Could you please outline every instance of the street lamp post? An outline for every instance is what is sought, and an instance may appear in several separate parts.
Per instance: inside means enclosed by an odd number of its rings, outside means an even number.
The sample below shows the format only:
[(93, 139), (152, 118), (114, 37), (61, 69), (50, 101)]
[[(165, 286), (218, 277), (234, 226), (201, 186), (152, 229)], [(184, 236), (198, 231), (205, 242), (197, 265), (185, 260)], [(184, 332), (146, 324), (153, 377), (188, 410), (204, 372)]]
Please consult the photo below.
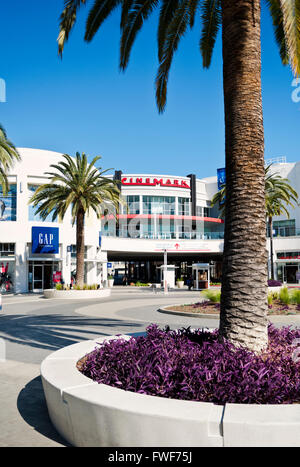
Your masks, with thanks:
[(167, 249), (164, 249), (164, 268), (163, 272), (164, 282), (164, 294), (168, 294), (167, 274)]

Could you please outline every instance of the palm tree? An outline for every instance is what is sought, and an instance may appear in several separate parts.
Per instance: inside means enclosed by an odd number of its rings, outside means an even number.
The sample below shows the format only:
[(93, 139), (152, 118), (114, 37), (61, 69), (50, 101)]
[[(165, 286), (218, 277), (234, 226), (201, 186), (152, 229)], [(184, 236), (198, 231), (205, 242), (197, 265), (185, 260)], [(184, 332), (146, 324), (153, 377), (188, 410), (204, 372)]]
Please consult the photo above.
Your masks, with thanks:
[[(270, 247), (271, 279), (274, 279), (273, 248), (273, 216), (285, 214), (289, 219), (289, 213), (287, 209), (288, 206), (294, 207), (293, 202), (298, 204), (298, 194), (290, 185), (288, 179), (282, 178), (279, 174), (271, 172), (271, 165), (265, 167), (265, 195), (266, 215), (270, 233)], [(225, 217), (225, 207), (226, 185), (223, 185), (219, 191), (214, 195), (211, 201), (211, 207), (218, 205), (221, 217)]]
[(3, 127), (0, 124), (0, 184), (2, 187), (3, 194), (6, 195), (8, 190), (8, 185), (7, 174), (10, 168), (12, 167), (15, 160), (19, 161), (21, 159), (19, 154), (13, 143), (7, 139), (7, 134)]
[[(120, 69), (125, 70), (128, 64), (131, 50), (138, 33), (153, 11), (159, 8), (158, 39), (158, 54), (159, 66), (156, 81), (156, 98), (159, 112), (163, 111), (166, 105), (168, 77), (173, 58), (181, 39), (190, 27), (194, 27), (196, 15), (201, 14), (202, 26), (200, 48), (204, 68), (209, 67), (217, 34), (222, 26), (223, 81), (225, 117), (225, 142), (227, 193), (226, 200), (226, 220), (224, 240), (223, 277), (220, 322), (220, 335), (238, 346), (244, 346), (258, 352), (267, 346), (267, 278), (265, 233), (266, 229), (264, 183), (264, 136), (261, 89), (261, 42), (260, 38), (261, 0), (96, 0), (90, 10), (86, 25), (85, 40), (90, 42), (105, 20), (117, 7), (121, 5)], [(290, 63), (294, 72), (300, 74), (299, 26), (300, 16), (300, 0), (266, 0), (272, 17), (281, 57), (284, 64)], [(63, 52), (64, 45), (76, 20), (77, 11), (89, 0), (66, 0), (60, 23), (60, 31), (58, 39), (59, 53)]]
[[(269, 228), (270, 242), (270, 259), (271, 279), (274, 279), (274, 271), (273, 248), (273, 217), (285, 214), (289, 219), (289, 213), (287, 209), (288, 206), (294, 207), (294, 203), (298, 204), (298, 194), (290, 185), (288, 179), (284, 178), (277, 174), (269, 174), (266, 178), (266, 215)], [(269, 171), (270, 165), (267, 169), (267, 173)]]
[(76, 153), (76, 158), (75, 160), (67, 154), (63, 155), (64, 160), (51, 166), (57, 172), (47, 172), (46, 175), (49, 175), (50, 181), (37, 189), (29, 202), (33, 204), (36, 208), (36, 214), (39, 214), (44, 221), (51, 212), (53, 222), (56, 218), (63, 219), (69, 207), (71, 208), (72, 220), (72, 224), (76, 223), (76, 284), (82, 287), (84, 280), (84, 252), (85, 248), (84, 237), (84, 227), (85, 215), (91, 211), (95, 212), (98, 218), (110, 211), (117, 211), (119, 206), (119, 190), (116, 185), (116, 182), (107, 177), (103, 176), (110, 169), (104, 170), (95, 167), (95, 163), (100, 159), (100, 156), (96, 156), (89, 165), (86, 154)]

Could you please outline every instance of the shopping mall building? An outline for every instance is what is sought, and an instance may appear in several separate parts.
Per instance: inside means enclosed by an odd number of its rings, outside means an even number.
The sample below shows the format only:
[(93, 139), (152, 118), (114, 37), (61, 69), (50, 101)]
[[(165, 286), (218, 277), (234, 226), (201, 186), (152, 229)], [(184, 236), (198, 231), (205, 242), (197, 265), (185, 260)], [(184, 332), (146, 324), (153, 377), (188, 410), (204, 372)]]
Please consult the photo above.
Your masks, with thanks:
[[(117, 284), (136, 282), (161, 282), (161, 266), (167, 256), (168, 265), (173, 265), (176, 277), (190, 277), (193, 263), (209, 263), (211, 280), (219, 282), (221, 275), (224, 223), (219, 217), (218, 209), (210, 207), (210, 200), (218, 190), (217, 176), (199, 179), (193, 174), (175, 176), (156, 174), (125, 174), (119, 170), (110, 176), (117, 180), (121, 190), (122, 203), (119, 216), (109, 215), (99, 221), (92, 212), (85, 219), (85, 283), (104, 285), (109, 273), (113, 275)], [(62, 154), (37, 149), (19, 148), (22, 161), (17, 163), (9, 176), (10, 190), (5, 198), (0, 192), (0, 275), (2, 283), (1, 292), (9, 291), (17, 293), (38, 292), (53, 286), (53, 281), (61, 276), (66, 285), (70, 283), (76, 267), (76, 228), (72, 225), (70, 212), (62, 221), (51, 222), (51, 215), (43, 223), (28, 201), (38, 186), (46, 182), (50, 165), (61, 161)], [(299, 282), (300, 244), (300, 207), (290, 210), (290, 218), (274, 217), (274, 257), (276, 277), (290, 283)], [(292, 186), (300, 193), (300, 163), (281, 163), (273, 164), (273, 170), (288, 178)], [(269, 251), (269, 239), (266, 245)]]

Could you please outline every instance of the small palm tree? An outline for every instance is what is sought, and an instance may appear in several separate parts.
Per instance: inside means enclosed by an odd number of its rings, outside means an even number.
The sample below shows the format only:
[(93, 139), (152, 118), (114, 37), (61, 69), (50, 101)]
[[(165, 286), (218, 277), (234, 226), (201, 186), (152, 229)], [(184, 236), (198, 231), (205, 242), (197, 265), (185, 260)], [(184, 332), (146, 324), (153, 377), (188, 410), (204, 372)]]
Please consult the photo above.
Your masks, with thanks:
[(9, 139), (8, 141), (6, 132), (0, 124), (0, 183), (2, 187), (3, 194), (6, 195), (8, 190), (8, 185), (7, 174), (10, 168), (12, 167), (15, 160), (19, 161), (21, 158), (16, 148), (12, 142)]
[(110, 211), (118, 211), (120, 193), (115, 181), (103, 176), (110, 169), (104, 170), (95, 167), (96, 162), (100, 159), (100, 156), (96, 156), (89, 165), (86, 154), (76, 153), (76, 158), (75, 160), (67, 154), (63, 155), (64, 160), (56, 164), (50, 165), (58, 172), (47, 172), (46, 175), (49, 175), (50, 182), (40, 186), (31, 198), (29, 202), (37, 208), (36, 213), (40, 215), (44, 221), (51, 212), (53, 222), (57, 217), (63, 219), (68, 209), (71, 208), (72, 220), (72, 224), (76, 223), (76, 284), (82, 287), (84, 280), (84, 252), (85, 248), (84, 237), (84, 227), (85, 215), (91, 211), (94, 211), (99, 219)]
[[(291, 186), (288, 179), (282, 177), (276, 173), (272, 173), (271, 164), (265, 168), (265, 191), (266, 213), (270, 234), (270, 247), (271, 269), (271, 279), (274, 279), (273, 248), (273, 217), (285, 214), (289, 219), (289, 213), (287, 209), (288, 206), (295, 207), (293, 203), (298, 204), (298, 194)], [(211, 207), (212, 207), (218, 204), (221, 218), (225, 216), (226, 185), (223, 185), (219, 191), (214, 195), (211, 201)]]
[[(298, 204), (298, 194), (290, 185), (288, 179), (284, 178), (277, 174), (269, 174), (266, 178), (266, 214), (269, 228), (270, 242), (270, 253), (271, 279), (274, 279), (273, 243), (273, 217), (286, 214), (287, 218), (290, 218), (287, 208), (288, 206), (295, 207), (293, 203)], [(270, 165), (267, 169), (267, 173), (269, 171)]]

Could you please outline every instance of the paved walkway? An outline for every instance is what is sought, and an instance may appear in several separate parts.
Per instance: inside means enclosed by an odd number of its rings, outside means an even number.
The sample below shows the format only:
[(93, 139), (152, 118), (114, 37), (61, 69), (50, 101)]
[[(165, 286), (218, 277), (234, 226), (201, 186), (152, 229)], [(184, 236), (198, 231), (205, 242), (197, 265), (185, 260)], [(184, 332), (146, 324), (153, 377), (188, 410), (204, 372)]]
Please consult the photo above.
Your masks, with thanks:
[[(136, 334), (143, 333), (148, 325), (155, 322), (162, 326), (169, 324), (171, 328), (186, 327), (218, 327), (218, 320), (209, 318), (203, 319), (160, 314), (156, 310), (161, 306), (177, 303), (190, 303), (199, 300), (199, 292), (175, 291), (166, 296), (161, 292), (156, 294), (148, 291), (117, 288), (112, 291), (112, 296), (104, 300), (75, 301), (71, 300), (47, 300), (38, 295), (7, 296), (3, 298), (3, 307), (0, 317), (0, 344), (4, 344), (6, 355), (4, 356), (0, 346), (0, 446), (66, 446), (66, 442), (55, 431), (48, 417), (40, 376), (40, 364), (47, 355), (65, 346), (88, 339), (94, 339), (99, 336), (117, 334)], [(278, 325), (290, 324), (300, 326), (300, 316), (287, 316), (287, 317), (271, 319)]]

